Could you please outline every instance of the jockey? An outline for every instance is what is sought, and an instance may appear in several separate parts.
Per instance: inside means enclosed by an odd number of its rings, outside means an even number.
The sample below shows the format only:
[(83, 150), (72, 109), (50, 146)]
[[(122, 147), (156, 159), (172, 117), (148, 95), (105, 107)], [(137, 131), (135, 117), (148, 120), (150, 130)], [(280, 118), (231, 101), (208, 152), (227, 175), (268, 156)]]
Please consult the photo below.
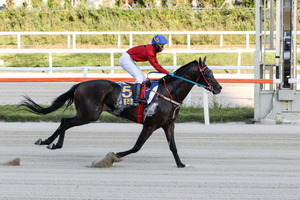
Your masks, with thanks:
[(168, 43), (167, 39), (162, 35), (155, 35), (152, 40), (152, 44), (138, 46), (131, 48), (124, 53), (122, 55), (119, 61), (120, 66), (132, 76), (135, 80), (135, 82), (133, 94), (134, 103), (138, 103), (147, 104), (147, 103), (146, 99), (141, 99), (140, 97), (141, 85), (146, 79), (145, 75), (143, 73), (139, 67), (136, 63), (137, 62), (141, 62), (148, 61), (158, 72), (174, 76), (174, 74), (166, 70), (159, 64), (157, 59), (156, 54), (163, 51), (164, 47), (164, 45)]

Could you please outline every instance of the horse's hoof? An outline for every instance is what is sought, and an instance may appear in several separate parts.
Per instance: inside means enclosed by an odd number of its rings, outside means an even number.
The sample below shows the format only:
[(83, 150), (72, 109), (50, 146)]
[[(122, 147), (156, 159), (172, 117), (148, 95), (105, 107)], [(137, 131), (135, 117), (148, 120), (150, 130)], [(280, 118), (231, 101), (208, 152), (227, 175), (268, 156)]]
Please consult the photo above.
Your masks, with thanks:
[(116, 153), (111, 152), (107, 154), (106, 157), (111, 157), (113, 162), (120, 162), (124, 160), (120, 158), (115, 154)]
[(54, 148), (54, 144), (52, 143), (53, 144), (49, 144), (47, 147), (48, 149), (53, 150)]
[(183, 168), (188, 167), (188, 165), (183, 164), (176, 166), (179, 168)]
[(39, 139), (33, 144), (37, 145), (41, 145), (42, 143), (42, 139)]

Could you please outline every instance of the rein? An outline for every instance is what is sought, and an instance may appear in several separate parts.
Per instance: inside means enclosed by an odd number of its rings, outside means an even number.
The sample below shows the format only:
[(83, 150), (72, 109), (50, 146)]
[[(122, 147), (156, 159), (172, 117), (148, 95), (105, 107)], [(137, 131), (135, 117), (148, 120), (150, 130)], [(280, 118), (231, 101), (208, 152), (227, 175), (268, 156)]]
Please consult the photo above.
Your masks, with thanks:
[[(164, 84), (165, 88), (167, 91), (167, 92), (171, 98), (169, 98), (151, 89), (148, 89), (151, 91), (155, 93), (159, 96), (166, 100), (167, 100), (179, 106), (183, 105), (182, 104), (177, 102), (172, 99), (172, 96), (169, 91), (165, 83), (165, 79), (163, 77), (162, 79), (164, 80)], [(173, 77), (183, 80), (187, 82), (191, 83), (200, 87), (206, 88), (210, 88), (211, 86), (206, 86), (190, 80), (176, 75), (173, 76)], [(207, 66), (206, 66), (203, 68), (201, 68), (199, 62), (198, 64), (198, 68), (200, 72), (204, 78), (206, 82), (210, 85), (207, 80), (206, 80), (203, 72), (204, 70)], [(159, 72), (151, 71), (153, 72), (148, 72), (147, 76), (147, 78), (149, 74), (154, 73), (161, 73)], [(198, 80), (200, 77), (200, 76), (196, 79)], [(149, 77), (148, 79), (150, 79)]]
[(203, 87), (204, 88), (208, 86), (205, 86), (196, 82), (190, 80), (176, 75), (173, 76), (173, 77), (183, 80), (187, 82), (191, 83), (200, 87)]
[[(187, 82), (191, 83), (200, 87), (207, 88), (207, 86), (203, 85), (198, 83), (182, 77), (175, 75), (173, 77), (183, 80)], [(206, 67), (205, 67), (201, 69), (200, 65), (199, 67), (199, 62), (198, 65), (199, 70), (203, 76), (204, 78), (204, 76), (203, 72)], [(153, 72), (148, 72), (148, 75), (147, 76), (152, 73), (161, 73), (159, 72), (151, 71)]]
[[(203, 85), (198, 83), (185, 78), (175, 75), (173, 77), (183, 80), (187, 82), (191, 83), (200, 87), (205, 87), (203, 88), (207, 87)], [(155, 73), (161, 73), (159, 72), (151, 71), (153, 72), (148, 72), (148, 74)]]
[(183, 103), (179, 103), (161, 94), (154, 90), (150, 89), (149, 90), (153, 92), (162, 98), (175, 104), (176, 105), (181, 106), (182, 104)]

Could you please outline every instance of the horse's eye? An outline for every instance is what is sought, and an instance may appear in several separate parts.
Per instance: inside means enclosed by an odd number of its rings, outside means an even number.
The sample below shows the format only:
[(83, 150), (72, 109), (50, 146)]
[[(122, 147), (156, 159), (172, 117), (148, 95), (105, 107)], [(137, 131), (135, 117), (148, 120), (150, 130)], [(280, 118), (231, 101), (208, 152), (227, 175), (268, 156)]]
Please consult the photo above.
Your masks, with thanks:
[(204, 70), (204, 74), (207, 79), (209, 79), (213, 78), (213, 72), (209, 69), (207, 68)]

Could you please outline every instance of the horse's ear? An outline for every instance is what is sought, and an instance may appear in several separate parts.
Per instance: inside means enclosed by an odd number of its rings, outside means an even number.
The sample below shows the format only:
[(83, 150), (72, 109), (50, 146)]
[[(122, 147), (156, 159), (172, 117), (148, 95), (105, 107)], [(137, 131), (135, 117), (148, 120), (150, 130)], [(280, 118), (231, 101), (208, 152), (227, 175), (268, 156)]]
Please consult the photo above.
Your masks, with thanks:
[(206, 55), (203, 60), (203, 66), (206, 66), (205, 61), (206, 63)]
[(199, 61), (201, 67), (202, 65), (202, 58), (200, 56)]

